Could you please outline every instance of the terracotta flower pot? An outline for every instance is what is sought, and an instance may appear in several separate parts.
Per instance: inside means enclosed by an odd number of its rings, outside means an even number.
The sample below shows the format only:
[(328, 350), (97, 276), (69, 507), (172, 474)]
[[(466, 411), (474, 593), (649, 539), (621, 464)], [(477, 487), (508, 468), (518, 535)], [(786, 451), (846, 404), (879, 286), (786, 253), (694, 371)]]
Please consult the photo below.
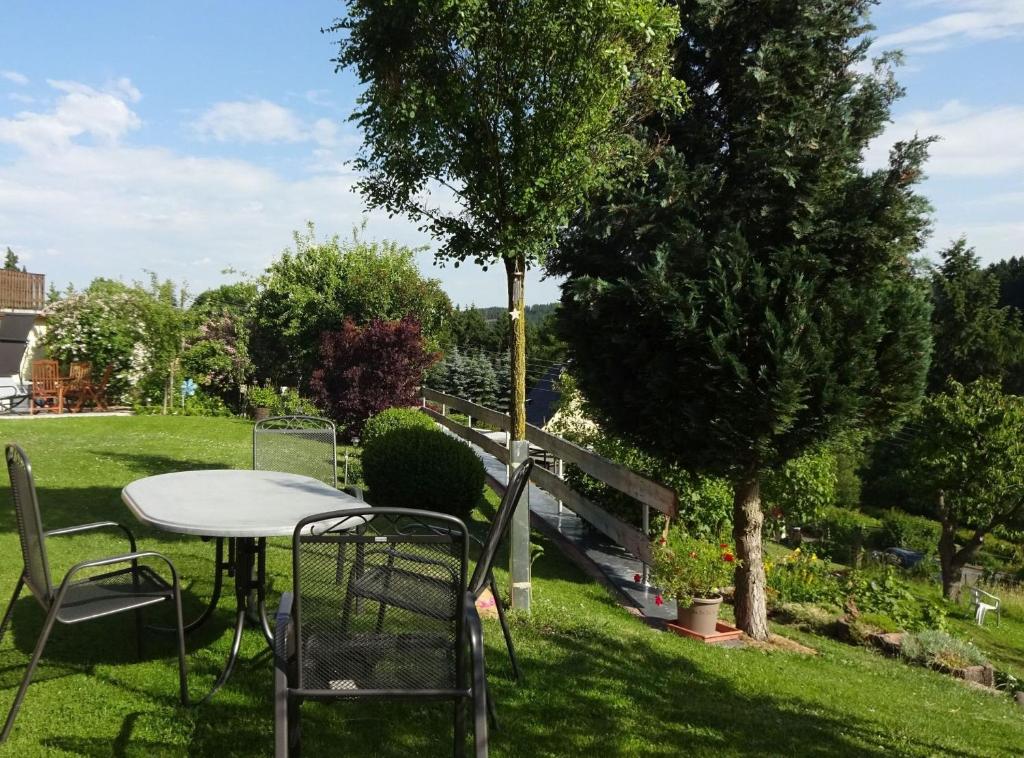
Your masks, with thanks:
[(719, 608), (723, 600), (722, 596), (717, 596), (713, 598), (693, 598), (691, 606), (686, 608), (679, 607), (677, 611), (677, 621), (679, 625), (703, 635), (712, 635), (716, 629)]

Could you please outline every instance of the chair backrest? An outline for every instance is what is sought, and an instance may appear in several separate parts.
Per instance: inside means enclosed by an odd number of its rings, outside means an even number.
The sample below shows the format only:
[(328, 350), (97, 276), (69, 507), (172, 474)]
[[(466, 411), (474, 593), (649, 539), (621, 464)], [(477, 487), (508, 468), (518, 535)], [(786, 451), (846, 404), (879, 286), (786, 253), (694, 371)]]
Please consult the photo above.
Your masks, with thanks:
[(26, 584), (39, 602), (48, 607), (53, 595), (53, 590), (45, 544), (45, 534), (42, 525), (30, 461), (23, 449), (14, 444), (7, 444), (6, 449), (6, 460), (10, 479), (12, 499), (15, 511), (24, 565), (23, 575)]
[[(468, 640), (464, 622), (468, 565), (468, 535), (464, 523), (455, 517), (428, 511), (381, 507), (339, 511), (307, 518), (298, 524), (293, 536), (293, 615), (297, 653), (298, 689), (343, 695), (346, 689), (354, 695), (367, 690), (391, 693), (455, 690), (463, 680), (463, 654)], [(323, 529), (324, 522), (335, 522), (331, 529)]]
[(496, 553), (501, 542), (507, 532), (516, 507), (529, 482), (529, 477), (534, 464), (531, 459), (527, 459), (515, 469), (510, 478), (504, 495), (496, 512), (469, 584), (469, 591), (477, 597), (486, 587)]
[(82, 383), (91, 381), (92, 369), (92, 364), (88, 361), (77, 361), (71, 363), (69, 369), (69, 378), (72, 383)]
[(327, 419), (308, 416), (278, 416), (259, 421), (253, 426), (253, 470), (279, 471), (312, 477), (333, 487), (337, 486), (336, 424)]
[(968, 590), (970, 594), (971, 603), (977, 604), (983, 602), (991, 604), (993, 602), (998, 604), (999, 600), (996, 596), (975, 586), (969, 586)]
[(38, 395), (57, 392), (59, 381), (59, 365), (56, 360), (48, 359), (33, 360), (32, 367), (32, 389), (34, 395)]
[(107, 364), (99, 381), (95, 386), (96, 391), (101, 393), (105, 391), (108, 386), (114, 370), (114, 364)]

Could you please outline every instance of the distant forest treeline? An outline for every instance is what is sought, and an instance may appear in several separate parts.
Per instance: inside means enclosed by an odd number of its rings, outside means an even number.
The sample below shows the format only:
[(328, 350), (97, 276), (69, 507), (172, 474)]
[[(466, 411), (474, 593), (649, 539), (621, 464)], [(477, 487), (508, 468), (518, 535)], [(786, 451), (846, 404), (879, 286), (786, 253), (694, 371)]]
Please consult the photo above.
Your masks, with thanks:
[[(527, 323), (537, 325), (544, 321), (548, 316), (552, 315), (557, 307), (557, 303), (527, 305), (525, 309)], [(490, 323), (506, 316), (509, 308), (500, 306), (477, 308), (470, 306), (475, 310), (479, 311), (486, 321)]]

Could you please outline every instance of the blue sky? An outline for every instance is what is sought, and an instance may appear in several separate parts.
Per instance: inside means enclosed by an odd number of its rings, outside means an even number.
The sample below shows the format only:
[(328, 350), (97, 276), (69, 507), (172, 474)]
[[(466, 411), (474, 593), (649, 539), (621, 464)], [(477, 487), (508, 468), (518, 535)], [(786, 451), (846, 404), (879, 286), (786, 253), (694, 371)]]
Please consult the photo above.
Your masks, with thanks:
[[(228, 266), (256, 275), (291, 242), (291, 232), (314, 220), (320, 234), (346, 234), (366, 216), (369, 237), (389, 237), (414, 246), (432, 243), (405, 219), (365, 213), (346, 164), (360, 141), (347, 119), (357, 91), (351, 75), (334, 73), (332, 38), (319, 31), (344, 9), (336, 0), (198, 3), (76, 2), (5, 0), (0, 25), (0, 250), (10, 244), (28, 266), (61, 286), (70, 281), (82, 286), (95, 276), (144, 279), (146, 269), (188, 284), (193, 293), (231, 278), (220, 273)], [(893, 125), (865, 157), (869, 165), (879, 165), (892, 142), (915, 131), (944, 138), (934, 147), (924, 190), (935, 206), (932, 253), (964, 233), (985, 261), (1024, 253), (1024, 0), (883, 0), (874, 13), (879, 48), (901, 47), (908, 56), (899, 78), (909, 92), (896, 108)], [(505, 301), (504, 273), (472, 266), (435, 268), (427, 251), (420, 256), (424, 270), (440, 279), (456, 303), (494, 306)], [(556, 300), (557, 284), (534, 275), (527, 287), (528, 303)]]

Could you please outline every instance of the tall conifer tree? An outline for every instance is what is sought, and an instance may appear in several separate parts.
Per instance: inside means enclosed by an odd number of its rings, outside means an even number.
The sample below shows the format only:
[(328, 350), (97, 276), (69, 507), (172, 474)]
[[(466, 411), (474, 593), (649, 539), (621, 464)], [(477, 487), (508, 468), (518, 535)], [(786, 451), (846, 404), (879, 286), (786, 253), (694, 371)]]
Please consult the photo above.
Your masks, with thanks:
[(683, 114), (667, 116), (652, 127), (667, 134), (667, 146), (644, 180), (605, 197), (564, 235), (552, 269), (567, 276), (560, 322), (582, 388), (607, 429), (691, 468), (729, 476), (734, 488), (734, 535), (741, 564), (736, 573), (736, 619), (748, 635), (767, 638), (765, 576), (761, 552), (761, 483), (764, 470), (778, 466), (845, 427), (882, 423), (904, 414), (921, 399), (930, 352), (927, 283), (913, 275), (909, 257), (920, 248), (927, 226), (927, 203), (913, 191), (927, 153), (927, 138), (895, 144), (887, 168), (870, 172), (861, 165), (866, 146), (885, 129), (892, 103), (903, 93), (891, 74), (892, 55), (867, 66), (870, 0), (678, 0), (683, 29), (676, 46), (676, 75), (687, 83), (692, 103)]

